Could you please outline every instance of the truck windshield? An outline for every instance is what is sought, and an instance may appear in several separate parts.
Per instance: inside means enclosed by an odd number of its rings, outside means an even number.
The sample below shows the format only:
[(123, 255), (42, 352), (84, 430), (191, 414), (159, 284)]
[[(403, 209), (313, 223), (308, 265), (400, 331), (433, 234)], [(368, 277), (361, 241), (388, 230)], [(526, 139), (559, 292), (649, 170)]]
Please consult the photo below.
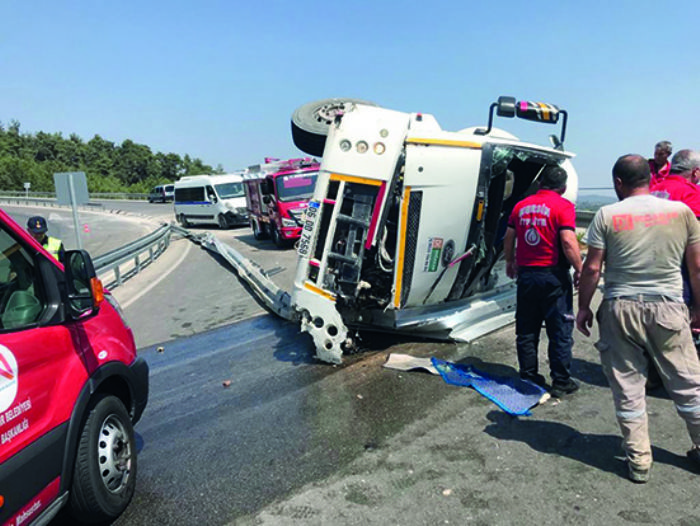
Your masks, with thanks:
[(214, 185), (217, 193), (221, 199), (228, 199), (240, 197), (244, 196), (243, 184), (239, 182), (232, 182), (228, 183), (225, 183)]
[(278, 199), (283, 202), (292, 201), (297, 201), (310, 199), (313, 195), (318, 172), (307, 172), (305, 173), (285, 175), (277, 178), (276, 182)]

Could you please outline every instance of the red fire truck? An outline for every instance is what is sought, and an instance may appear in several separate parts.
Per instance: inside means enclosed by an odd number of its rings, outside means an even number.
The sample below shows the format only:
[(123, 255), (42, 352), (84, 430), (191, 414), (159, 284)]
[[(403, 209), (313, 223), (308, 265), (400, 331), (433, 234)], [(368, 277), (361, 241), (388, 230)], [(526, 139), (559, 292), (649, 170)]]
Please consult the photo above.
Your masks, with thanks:
[(275, 244), (281, 248), (289, 246), (301, 236), (302, 217), (314, 190), (320, 164), (315, 158), (304, 158), (281, 160), (266, 158), (263, 164), (249, 166), (244, 183), (250, 225), (257, 240), (271, 237)]

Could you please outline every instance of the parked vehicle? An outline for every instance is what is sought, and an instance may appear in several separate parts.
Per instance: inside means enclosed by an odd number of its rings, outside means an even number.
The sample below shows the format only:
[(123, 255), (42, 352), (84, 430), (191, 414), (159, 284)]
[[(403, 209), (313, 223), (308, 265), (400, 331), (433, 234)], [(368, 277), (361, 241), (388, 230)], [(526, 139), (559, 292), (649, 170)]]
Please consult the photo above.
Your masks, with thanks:
[(228, 174), (224, 175), (207, 175), (185, 176), (176, 181), (174, 187), (174, 207), (175, 217), (184, 228), (194, 224), (216, 224), (222, 229), (226, 229), (232, 226), (248, 224), (248, 215), (243, 186), (243, 177), (239, 174)]
[[(468, 341), (499, 326), (493, 322), (501, 315), (511, 316), (514, 303), (513, 283), (498, 271), (507, 219), (514, 205), (535, 189), (538, 176), (547, 163), (559, 164), (569, 174), (565, 197), (575, 202), (579, 180), (568, 153), (563, 150), (567, 113), (552, 105), (501, 97), (490, 108), (487, 128), (473, 127), (455, 133), (442, 130), (434, 116), (422, 113), (403, 113), (352, 100), (329, 99), (301, 106), (292, 116), (292, 133), (295, 144), (308, 154), (323, 157), (313, 198), (307, 209), (298, 251), (300, 256), (291, 301), (301, 317), (301, 329), (312, 334), (319, 359), (340, 363), (343, 351), (353, 350), (358, 329), (416, 333), (422, 336)], [(523, 142), (507, 132), (492, 127), (494, 112), (499, 116), (556, 124), (562, 116), (561, 137), (551, 136), (552, 147)]]
[(315, 159), (305, 158), (271, 162), (249, 167), (244, 185), (250, 225), (257, 240), (270, 236), (275, 244), (281, 248), (289, 245), (300, 237), (304, 212), (313, 193), (320, 164)]
[(66, 251), (64, 268), (4, 212), (0, 209), (0, 525), (46, 524), (64, 506), (72, 516), (71, 523), (91, 523), (112, 521), (127, 507), (134, 493), (137, 471), (137, 454), (133, 426), (141, 417), (148, 399), (148, 366), (144, 360), (137, 357), (133, 334), (123, 318), (115, 299), (101, 286), (88, 253), (82, 250)]
[(153, 188), (150, 193), (148, 197), (148, 202), (153, 203), (157, 202), (164, 203), (173, 201), (174, 197), (174, 187), (173, 183), (168, 185), (159, 185)]

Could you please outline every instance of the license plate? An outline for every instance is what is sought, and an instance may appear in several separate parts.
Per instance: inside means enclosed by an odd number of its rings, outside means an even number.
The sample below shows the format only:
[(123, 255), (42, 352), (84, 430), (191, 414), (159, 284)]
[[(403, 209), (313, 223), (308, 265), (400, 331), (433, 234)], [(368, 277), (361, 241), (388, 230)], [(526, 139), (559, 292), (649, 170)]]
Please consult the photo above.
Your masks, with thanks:
[(302, 230), (298, 248), (298, 253), (300, 256), (307, 257), (311, 251), (311, 243), (314, 227), (317, 219), (320, 213), (320, 203), (315, 201), (311, 201), (305, 211)]

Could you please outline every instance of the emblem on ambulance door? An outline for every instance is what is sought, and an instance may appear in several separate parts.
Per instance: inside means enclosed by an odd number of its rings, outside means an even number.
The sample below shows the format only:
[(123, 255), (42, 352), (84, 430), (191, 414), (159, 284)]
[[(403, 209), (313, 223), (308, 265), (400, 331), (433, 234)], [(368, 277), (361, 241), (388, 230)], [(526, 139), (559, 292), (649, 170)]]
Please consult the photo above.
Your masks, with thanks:
[(0, 412), (5, 411), (13, 403), (17, 393), (18, 387), (18, 369), (17, 362), (14, 355), (7, 347), (0, 345)]

